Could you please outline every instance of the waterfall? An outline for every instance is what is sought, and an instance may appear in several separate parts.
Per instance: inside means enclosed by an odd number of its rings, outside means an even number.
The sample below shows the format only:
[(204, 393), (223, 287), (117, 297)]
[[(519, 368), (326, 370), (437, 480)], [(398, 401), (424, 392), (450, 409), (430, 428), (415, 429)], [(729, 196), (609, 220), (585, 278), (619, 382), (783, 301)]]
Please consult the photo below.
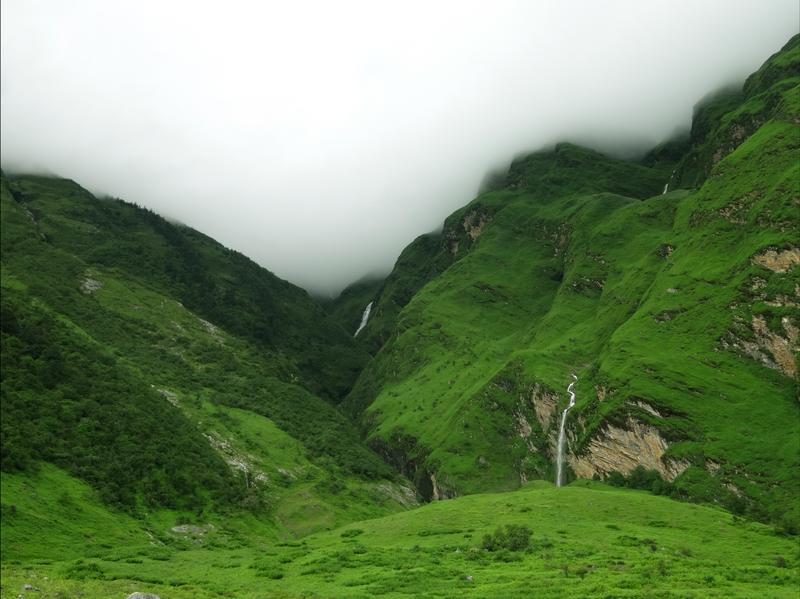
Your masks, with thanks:
[(668, 192), (669, 186), (670, 183), (676, 172), (676, 170), (673, 170), (669, 179), (665, 185), (662, 192), (662, 195), (664, 195)]
[(354, 334), (354, 337), (356, 337), (366, 325), (368, 321), (373, 304), (371, 301), (366, 307), (362, 315), (361, 323)]
[(561, 420), (557, 448), (557, 472), (556, 483), (557, 487), (561, 487), (563, 479), (563, 469), (565, 446), (565, 426), (568, 412), (575, 404), (575, 394), (572, 388), (578, 379), (576, 375), (572, 374), (573, 381), (568, 385), (567, 392), (570, 397), (568, 406), (563, 410)]

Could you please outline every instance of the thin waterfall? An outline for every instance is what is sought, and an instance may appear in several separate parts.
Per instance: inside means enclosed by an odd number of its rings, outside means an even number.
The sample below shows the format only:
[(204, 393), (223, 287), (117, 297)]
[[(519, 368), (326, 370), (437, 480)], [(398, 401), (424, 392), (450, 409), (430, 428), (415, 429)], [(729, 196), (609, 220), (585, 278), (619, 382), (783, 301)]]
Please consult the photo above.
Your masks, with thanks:
[(662, 195), (664, 195), (668, 192), (669, 188), (669, 185), (673, 178), (677, 170), (673, 170), (671, 174), (669, 179), (665, 185), (662, 192)]
[(368, 321), (373, 304), (371, 301), (366, 307), (362, 315), (361, 323), (354, 334), (354, 337), (356, 337), (366, 325)]
[(565, 447), (565, 426), (568, 412), (575, 404), (575, 394), (572, 388), (578, 379), (576, 375), (572, 374), (573, 381), (568, 385), (567, 392), (570, 397), (568, 406), (563, 410), (561, 420), (557, 448), (557, 470), (556, 483), (557, 487), (561, 487), (563, 479), (563, 470)]

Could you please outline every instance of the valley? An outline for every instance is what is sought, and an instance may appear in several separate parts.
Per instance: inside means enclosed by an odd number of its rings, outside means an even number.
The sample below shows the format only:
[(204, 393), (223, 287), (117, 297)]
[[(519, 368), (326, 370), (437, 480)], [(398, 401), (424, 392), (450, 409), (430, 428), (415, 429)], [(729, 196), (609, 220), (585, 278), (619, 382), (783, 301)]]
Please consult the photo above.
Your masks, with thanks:
[(753, 597), (796, 597), (800, 578), (800, 402), (798, 392), (800, 309), (800, 36), (795, 36), (739, 88), (712, 95), (696, 107), (692, 130), (629, 162), (568, 142), (519, 156), (474, 199), (445, 219), (441, 230), (412, 240), (386, 278), (359, 280), (333, 299), (321, 300), (198, 231), (123, 200), (96, 196), (68, 178), (4, 172), (0, 181), (2, 216), (2, 521), (0, 597), (124, 597), (139, 591), (170, 597)]

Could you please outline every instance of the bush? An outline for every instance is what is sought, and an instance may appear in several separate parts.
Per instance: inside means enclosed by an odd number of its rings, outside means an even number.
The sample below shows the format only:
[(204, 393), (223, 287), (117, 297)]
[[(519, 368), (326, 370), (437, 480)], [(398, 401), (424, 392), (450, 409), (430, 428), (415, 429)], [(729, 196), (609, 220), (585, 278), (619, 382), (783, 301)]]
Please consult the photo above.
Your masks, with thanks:
[(363, 533), (363, 529), (357, 528), (354, 528), (343, 531), (340, 535), (343, 538), (349, 538), (357, 536)]
[(498, 527), (493, 534), (488, 534), (483, 537), (482, 544), (482, 548), (486, 551), (497, 551), (501, 550), (516, 551), (521, 551), (527, 549), (530, 544), (530, 537), (532, 533), (528, 526), (511, 524), (504, 527)]

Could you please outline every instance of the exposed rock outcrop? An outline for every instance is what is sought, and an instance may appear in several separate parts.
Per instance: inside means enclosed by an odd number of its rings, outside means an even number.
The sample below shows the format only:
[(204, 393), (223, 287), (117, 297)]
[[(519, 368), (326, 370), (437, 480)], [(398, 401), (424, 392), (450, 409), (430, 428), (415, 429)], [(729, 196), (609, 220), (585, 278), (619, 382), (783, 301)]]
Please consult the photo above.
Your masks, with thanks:
[(87, 276), (80, 282), (80, 288), (83, 293), (88, 294), (92, 294), (99, 290), (103, 288), (103, 283), (96, 279)]
[(800, 264), (800, 248), (793, 247), (791, 248), (779, 251), (774, 249), (769, 249), (761, 253), (754, 256), (752, 262), (777, 273), (784, 273), (795, 265)]
[(531, 392), (531, 400), (538, 420), (544, 432), (550, 427), (554, 413), (556, 412), (558, 401), (558, 394), (547, 390), (538, 384), (535, 384)]
[(369, 446), (389, 464), (413, 482), (417, 492), (424, 501), (431, 501), (454, 497), (458, 494), (455, 490), (444, 488), (441, 482), (437, 481), (435, 473), (427, 464), (430, 451), (419, 443), (415, 437), (397, 431), (388, 440), (377, 436), (368, 441)]
[(732, 333), (728, 334), (721, 342), (723, 347), (737, 349), (754, 360), (768, 367), (779, 371), (792, 378), (797, 378), (797, 365), (795, 356), (800, 350), (800, 331), (788, 316), (782, 317), (781, 324), (785, 335), (780, 335), (769, 328), (765, 318), (760, 315), (753, 315), (752, 320), (753, 340), (744, 339)]
[(223, 458), (232, 470), (236, 470), (242, 472), (245, 476), (246, 485), (250, 486), (255, 483), (264, 483), (268, 482), (268, 477), (254, 462), (255, 458), (238, 451), (226, 440), (213, 430), (210, 434), (204, 433), (209, 443)]
[(420, 505), (416, 491), (411, 487), (406, 485), (387, 482), (380, 482), (375, 485), (375, 489), (386, 496), (407, 508), (411, 509)]
[(597, 475), (604, 477), (613, 470), (627, 475), (638, 466), (657, 471), (665, 480), (672, 481), (689, 466), (688, 462), (663, 457), (669, 445), (655, 427), (640, 422), (629, 417), (624, 429), (608, 423), (589, 443), (587, 451), (582, 455), (569, 455), (568, 460), (571, 468), (579, 478), (591, 478)]
[(776, 368), (791, 378), (797, 377), (797, 367), (794, 354), (798, 351), (798, 328), (794, 326), (788, 317), (782, 317), (781, 322), (786, 338), (770, 330), (764, 318), (760, 316), (753, 316), (752, 326), (759, 346), (768, 350), (772, 354)]
[(435, 501), (454, 498), (458, 494), (453, 490), (443, 486), (438, 482), (435, 473), (430, 473), (430, 480), (432, 489), (431, 494), (431, 500)]
[(472, 241), (481, 235), (486, 225), (491, 220), (489, 216), (483, 213), (473, 210), (466, 215), (462, 224), (465, 231)]

